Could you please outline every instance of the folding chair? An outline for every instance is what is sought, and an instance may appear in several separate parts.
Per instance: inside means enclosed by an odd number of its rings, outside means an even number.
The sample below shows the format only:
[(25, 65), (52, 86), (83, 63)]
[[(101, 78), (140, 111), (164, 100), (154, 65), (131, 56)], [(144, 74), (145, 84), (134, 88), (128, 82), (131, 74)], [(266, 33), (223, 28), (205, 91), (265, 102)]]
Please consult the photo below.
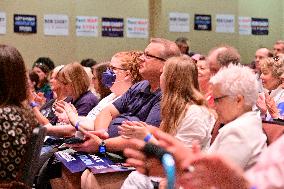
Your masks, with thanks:
[(39, 126), (35, 128), (34, 127), (33, 132), (31, 138), (28, 145), (29, 145), (28, 148), (27, 152), (26, 159), (23, 166), (23, 172), (21, 176), (21, 180), (27, 185), (31, 187), (33, 183), (35, 175), (38, 170), (38, 166), (39, 158), (41, 150), (44, 140), (46, 133), (47, 132), (45, 127)]

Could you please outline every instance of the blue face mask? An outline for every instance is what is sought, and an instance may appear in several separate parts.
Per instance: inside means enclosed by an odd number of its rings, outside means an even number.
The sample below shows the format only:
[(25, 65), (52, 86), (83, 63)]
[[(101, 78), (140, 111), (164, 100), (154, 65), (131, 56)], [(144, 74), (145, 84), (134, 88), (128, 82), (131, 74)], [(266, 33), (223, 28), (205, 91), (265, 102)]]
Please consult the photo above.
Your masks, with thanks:
[(116, 79), (116, 75), (112, 70), (108, 69), (104, 72), (103, 71), (102, 77), (102, 81), (103, 85), (109, 88), (112, 86)]

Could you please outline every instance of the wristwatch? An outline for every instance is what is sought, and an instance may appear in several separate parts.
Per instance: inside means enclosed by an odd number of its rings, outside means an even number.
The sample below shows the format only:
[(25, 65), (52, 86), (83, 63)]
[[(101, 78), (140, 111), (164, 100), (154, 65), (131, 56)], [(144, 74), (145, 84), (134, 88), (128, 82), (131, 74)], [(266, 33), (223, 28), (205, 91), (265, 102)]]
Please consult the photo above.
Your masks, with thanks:
[(99, 155), (104, 156), (105, 156), (107, 151), (105, 142), (106, 141), (102, 140), (99, 146), (98, 151)]

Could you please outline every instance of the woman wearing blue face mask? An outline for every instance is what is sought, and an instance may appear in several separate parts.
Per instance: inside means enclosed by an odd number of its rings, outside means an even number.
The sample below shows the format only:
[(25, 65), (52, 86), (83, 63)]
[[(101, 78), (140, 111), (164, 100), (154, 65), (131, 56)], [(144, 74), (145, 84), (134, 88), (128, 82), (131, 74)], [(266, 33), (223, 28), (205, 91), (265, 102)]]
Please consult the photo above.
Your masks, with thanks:
[[(73, 109), (70, 104), (65, 103), (64, 107), (67, 114), (69, 118), (70, 123), (75, 126), (79, 127), (83, 127), (88, 130), (94, 130), (94, 122), (97, 116), (101, 111), (105, 107), (110, 104), (117, 99), (123, 94), (134, 84), (142, 80), (142, 78), (139, 72), (139, 67), (140, 61), (139, 57), (141, 56), (142, 52), (136, 51), (129, 51), (125, 52), (120, 52), (115, 54), (112, 58), (108, 68), (102, 75), (102, 83), (107, 87), (109, 87), (112, 93), (101, 100), (99, 104), (90, 111), (87, 117), (78, 117)], [(96, 88), (96, 83), (94, 85)], [(94, 73), (94, 77), (96, 76)]]
[(100, 99), (100, 100), (104, 98), (110, 94), (111, 94), (111, 92), (109, 88), (104, 85), (102, 81), (104, 71), (105, 73), (106, 71), (109, 66), (110, 62), (102, 62), (92, 67), (93, 72), (92, 73), (93, 75), (92, 82), (94, 86), (94, 88), (97, 94), (99, 95)]

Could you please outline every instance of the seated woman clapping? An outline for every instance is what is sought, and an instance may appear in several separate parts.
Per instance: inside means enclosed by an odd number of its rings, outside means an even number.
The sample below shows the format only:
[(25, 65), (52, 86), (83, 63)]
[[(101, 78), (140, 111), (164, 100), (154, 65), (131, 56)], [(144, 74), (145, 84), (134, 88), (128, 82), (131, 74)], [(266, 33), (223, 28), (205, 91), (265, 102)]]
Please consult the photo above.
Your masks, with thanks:
[[(104, 64), (99, 64), (94, 67), (94, 73), (97, 69), (99, 72), (93, 74), (97, 77), (94, 80), (94, 86), (105, 85), (103, 86), (109, 88), (112, 93), (107, 96), (102, 96), (104, 97), (97, 106), (90, 111), (87, 116), (83, 117), (83, 116), (77, 117), (76, 109), (72, 108), (69, 104), (65, 103), (63, 107), (67, 115), (70, 122), (73, 126), (82, 127), (88, 130), (95, 130), (94, 125), (94, 121), (96, 120), (96, 116), (108, 105), (112, 103), (128, 90), (132, 85), (142, 80), (142, 78), (139, 72), (140, 61), (139, 58), (143, 52), (137, 51), (126, 51), (124, 52), (118, 52), (112, 57), (111, 61), (108, 65)], [(105, 68), (103, 72), (99, 71), (104, 67)], [(100, 72), (101, 76), (96, 74)], [(97, 87), (98, 89), (103, 87)], [(99, 93), (102, 90), (98, 90)]]
[(266, 120), (276, 119), (278, 118), (282, 118), (281, 112), (283, 112), (284, 110), (284, 90), (281, 85), (282, 81), (281, 80), (281, 76), (283, 75), (284, 71), (283, 66), (284, 68), (284, 58), (282, 57), (275, 57), (273, 58), (268, 58), (261, 60), (260, 64), (261, 68), (261, 72), (262, 72), (260, 77), (262, 80), (263, 85), (265, 89), (264, 93), (260, 93), (257, 102), (257, 106), (261, 112), (262, 117)]
[[(52, 85), (54, 89), (57, 88), (56, 92), (60, 91), (59, 95), (58, 100), (52, 101), (51, 110), (49, 111), (57, 111), (59, 105), (64, 102), (67, 98), (71, 98), (73, 104), (76, 108), (79, 114), (77, 115), (86, 116), (91, 109), (98, 104), (98, 100), (96, 96), (92, 92), (88, 90), (89, 86), (89, 80), (87, 74), (84, 69), (80, 64), (75, 62), (76, 63), (71, 63), (66, 65), (54, 73), (52, 80)], [(62, 124), (55, 126), (54, 123), (60, 123), (62, 120), (55, 119), (58, 121), (54, 122), (52, 120), (44, 119), (42, 114), (37, 106), (33, 106), (33, 110), (39, 122), (47, 128), (48, 135), (63, 136), (70, 136), (74, 135), (75, 131), (74, 127), (70, 125), (66, 125)], [(58, 112), (55, 117), (59, 115)], [(63, 112), (60, 113), (64, 114)]]

